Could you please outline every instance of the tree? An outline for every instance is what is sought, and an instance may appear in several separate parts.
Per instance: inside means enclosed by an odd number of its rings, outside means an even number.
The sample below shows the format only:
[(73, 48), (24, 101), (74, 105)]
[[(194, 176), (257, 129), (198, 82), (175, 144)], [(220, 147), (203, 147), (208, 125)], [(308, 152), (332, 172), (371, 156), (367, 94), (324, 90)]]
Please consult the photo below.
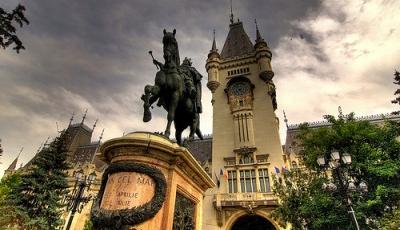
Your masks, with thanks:
[(83, 229), (86, 230), (93, 230), (93, 224), (90, 219), (87, 219), (86, 221)]
[(400, 209), (398, 208), (392, 212), (386, 213), (384, 217), (380, 220), (380, 225), (382, 229), (389, 230), (398, 230), (400, 225)]
[[(364, 194), (358, 193), (349, 194), (353, 204), (359, 224), (362, 229), (379, 228), (379, 222), (384, 216), (395, 212), (399, 206), (400, 196), (400, 144), (396, 139), (400, 134), (400, 127), (398, 123), (388, 121), (381, 126), (375, 125), (365, 121), (356, 121), (353, 113), (346, 116), (340, 115), (338, 119), (331, 116), (324, 116), (332, 125), (326, 128), (312, 129), (304, 124), (298, 136), (303, 150), (299, 154), (306, 168), (299, 174), (308, 178), (309, 182), (302, 186), (301, 176), (294, 176), (290, 174), (284, 179), (286, 183), (278, 184), (275, 194), (282, 200), (282, 208), (277, 209), (276, 215), (284, 221), (289, 222), (296, 218), (296, 213), (291, 212), (287, 209), (298, 210), (301, 215), (302, 210), (307, 210), (306, 215), (299, 216), (299, 228), (320, 229), (314, 222), (326, 223), (320, 226), (329, 229), (346, 229), (336, 222), (342, 219), (349, 225), (353, 222), (347, 212), (347, 195), (342, 192), (327, 192), (322, 189), (322, 181), (333, 180), (337, 182), (338, 178), (334, 172), (330, 178), (325, 175), (323, 170), (317, 163), (318, 156), (323, 155), (328, 159), (331, 151), (336, 150), (342, 153), (349, 153), (352, 157), (352, 164), (348, 166), (343, 166), (344, 174), (352, 178), (357, 184), (364, 180), (368, 185), (368, 192)], [(298, 183), (297, 187), (293, 188), (290, 183)], [(336, 214), (330, 211), (335, 210)]]
[(67, 176), (66, 171), (69, 167), (66, 161), (67, 153), (65, 142), (68, 134), (65, 131), (48, 146), (41, 151), (33, 161), (32, 166), (26, 174), (21, 177), (21, 182), (10, 197), (15, 208), (18, 218), (22, 220), (22, 223), (14, 223), (15, 227), (23, 224), (24, 228), (41, 230), (44, 229), (57, 229), (62, 223), (61, 216), (63, 206), (62, 199), (67, 192), (68, 183), (66, 178)]
[[(289, 172), (285, 172), (281, 177), (277, 176), (273, 176), (274, 189), (274, 193), (280, 200), (281, 204), (274, 211), (272, 216), (278, 220), (291, 223), (293, 229), (323, 229), (326, 225), (330, 230), (329, 226), (336, 226), (336, 229), (349, 229), (351, 224), (347, 217), (347, 211), (340, 201), (336, 199), (328, 192), (321, 189), (322, 185), (326, 180), (317, 172), (307, 169), (294, 169)], [(280, 224), (285, 225), (285, 223)]]
[(10, 12), (5, 11), (3, 8), (0, 8), (0, 46), (4, 49), (13, 44), (15, 44), (14, 49), (18, 54), (21, 49), (25, 49), (21, 41), (16, 34), (16, 28), (13, 24), (13, 22), (18, 24), (21, 28), (24, 24), (30, 24), (24, 14), (25, 7), (19, 4), (15, 9)]
[(14, 192), (16, 187), (20, 184), (21, 180), (21, 175), (18, 173), (14, 173), (7, 176), (3, 177), (1, 181), (0, 182), (0, 213), (2, 213), (0, 216), (0, 230), (4, 230), (12, 228), (11, 227), (12, 223), (21, 221), (17, 218), (15, 207), (12, 203), (13, 202), (9, 202), (12, 200), (10, 196)]
[[(397, 104), (400, 105), (400, 89), (397, 89), (394, 94), (394, 95), (398, 95), (397, 96), (395, 99), (391, 101), (393, 104)], [(394, 81), (393, 83), (397, 85), (400, 85), (400, 72), (399, 72), (396, 70), (394, 74)], [(392, 112), (392, 114), (399, 114), (400, 112), (400, 111), (394, 111), (396, 112)]]

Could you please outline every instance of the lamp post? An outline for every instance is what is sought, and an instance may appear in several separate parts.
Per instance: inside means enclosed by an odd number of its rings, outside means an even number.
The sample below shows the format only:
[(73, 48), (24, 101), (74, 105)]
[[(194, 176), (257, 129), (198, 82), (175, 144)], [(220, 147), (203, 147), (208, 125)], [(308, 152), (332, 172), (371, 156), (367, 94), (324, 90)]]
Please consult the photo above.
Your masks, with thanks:
[(323, 189), (327, 190), (332, 192), (337, 190), (344, 193), (346, 198), (346, 201), (348, 205), (350, 210), (348, 211), (352, 216), (357, 230), (361, 229), (360, 228), (353, 209), (351, 200), (349, 196), (349, 192), (357, 192), (355, 191), (367, 192), (368, 190), (367, 184), (362, 180), (357, 187), (353, 179), (342, 178), (342, 175), (346, 177), (346, 176), (342, 174), (342, 165), (340, 160), (342, 160), (344, 167), (352, 164), (351, 155), (347, 153), (343, 153), (341, 157), (339, 151), (332, 151), (330, 155), (330, 159), (327, 163), (324, 156), (318, 156), (317, 161), (318, 165), (325, 168), (330, 168), (337, 177), (339, 183), (338, 186), (331, 182), (322, 184)]
[(67, 210), (72, 212), (71, 213), (65, 230), (69, 230), (71, 226), (74, 216), (77, 211), (80, 212), (85, 204), (89, 202), (92, 198), (91, 194), (88, 196), (84, 196), (84, 190), (86, 186), (89, 191), (91, 184), (95, 181), (96, 177), (96, 173), (94, 171), (88, 175), (89, 176), (84, 175), (82, 168), (81, 170), (75, 172), (75, 185), (71, 195), (66, 196), (67, 204)]

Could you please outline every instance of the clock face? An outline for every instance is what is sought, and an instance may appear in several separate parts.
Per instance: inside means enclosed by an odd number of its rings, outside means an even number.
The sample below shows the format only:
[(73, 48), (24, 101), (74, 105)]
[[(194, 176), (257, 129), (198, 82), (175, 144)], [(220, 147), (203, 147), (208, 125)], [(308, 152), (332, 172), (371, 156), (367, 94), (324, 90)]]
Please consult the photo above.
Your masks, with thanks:
[(231, 86), (231, 90), (233, 94), (237, 96), (241, 96), (245, 94), (249, 91), (249, 87), (250, 88), (248, 83), (244, 82), (238, 82), (236, 83)]

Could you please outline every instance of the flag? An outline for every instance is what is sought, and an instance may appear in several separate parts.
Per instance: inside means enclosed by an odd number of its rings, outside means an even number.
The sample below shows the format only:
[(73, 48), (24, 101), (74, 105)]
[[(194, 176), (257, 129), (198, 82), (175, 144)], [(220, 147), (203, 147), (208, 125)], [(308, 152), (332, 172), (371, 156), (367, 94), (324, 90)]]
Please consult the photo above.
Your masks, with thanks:
[(274, 165), (275, 171), (278, 175), (280, 172), (279, 168), (275, 166)]
[(220, 181), (216, 173), (214, 171), (217, 182), (218, 189), (220, 186)]
[(224, 176), (225, 179), (229, 178), (228, 177), (228, 175), (226, 174), (228, 174), (226, 170), (224, 169), (220, 169), (220, 177), (223, 176)]
[(283, 173), (290, 172), (289, 169), (286, 168), (286, 166), (282, 166), (282, 171)]
[(228, 171), (226, 170), (224, 170), (224, 176), (227, 181), (228, 178)]

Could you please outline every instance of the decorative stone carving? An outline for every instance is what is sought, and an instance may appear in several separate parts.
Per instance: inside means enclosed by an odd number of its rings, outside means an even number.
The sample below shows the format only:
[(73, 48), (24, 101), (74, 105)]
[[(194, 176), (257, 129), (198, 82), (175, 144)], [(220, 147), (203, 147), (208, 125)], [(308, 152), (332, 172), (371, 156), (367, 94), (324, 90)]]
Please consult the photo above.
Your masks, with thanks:
[(235, 153), (239, 155), (245, 155), (254, 153), (257, 149), (256, 147), (249, 147), (245, 146), (234, 150), (234, 154)]
[(219, 207), (217, 208), (216, 209), (216, 217), (218, 226), (221, 227), (223, 226), (223, 214), (222, 209), (223, 208)]
[(229, 209), (225, 210), (225, 220), (229, 220), (229, 219), (235, 212), (235, 210), (232, 210)]
[(194, 230), (195, 222), (194, 224), (195, 207), (195, 203), (189, 199), (177, 192), (176, 197), (175, 204), (174, 219), (173, 226), (173, 230)]
[(268, 90), (267, 91), (269, 96), (271, 97), (272, 103), (274, 110), (274, 112), (277, 108), (276, 93), (276, 89), (275, 84), (271, 81), (273, 80), (269, 80), (268, 82), (267, 80), (267, 84)]
[(254, 214), (254, 209), (258, 207), (258, 205), (256, 205), (256, 204), (252, 202), (250, 203), (246, 202), (246, 205), (243, 206), (249, 214)]
[(272, 80), (274, 75), (274, 72), (272, 71), (263, 71), (265, 72), (261, 72), (259, 75), (259, 76), (263, 81), (267, 82)]
[(216, 81), (211, 81), (207, 83), (207, 87), (212, 91), (213, 94), (218, 87), (219, 87), (220, 83)]
[[(94, 201), (91, 218), (95, 229), (102, 230), (114, 230), (125, 229), (129, 226), (141, 223), (153, 217), (161, 208), (164, 202), (166, 193), (166, 181), (164, 176), (160, 170), (154, 167), (148, 165), (135, 163), (114, 163), (109, 166), (103, 174), (102, 183), (97, 199)], [(125, 185), (133, 181), (133, 176), (136, 176), (136, 182), (151, 183), (145, 190), (141, 191), (139, 190), (131, 192), (133, 188), (121, 188)], [(126, 202), (137, 199), (134, 193), (136, 192), (141, 194), (149, 191), (149, 187), (154, 189), (154, 195), (148, 202), (144, 203), (149, 197), (144, 196), (139, 203), (132, 204)], [(118, 189), (113, 190), (115, 183), (107, 184), (108, 180), (118, 179), (121, 178), (119, 184), (117, 180), (116, 184), (122, 186)], [(120, 195), (125, 196), (124, 192), (129, 193), (130, 199), (126, 199), (120, 204), (121, 199), (116, 198)], [(111, 203), (114, 198), (116, 203)], [(129, 174), (129, 172), (137, 173), (135, 174)], [(131, 181), (127, 183), (130, 177)], [(135, 187), (138, 188), (146, 188), (144, 187)], [(122, 191), (122, 195), (118, 193)]]

